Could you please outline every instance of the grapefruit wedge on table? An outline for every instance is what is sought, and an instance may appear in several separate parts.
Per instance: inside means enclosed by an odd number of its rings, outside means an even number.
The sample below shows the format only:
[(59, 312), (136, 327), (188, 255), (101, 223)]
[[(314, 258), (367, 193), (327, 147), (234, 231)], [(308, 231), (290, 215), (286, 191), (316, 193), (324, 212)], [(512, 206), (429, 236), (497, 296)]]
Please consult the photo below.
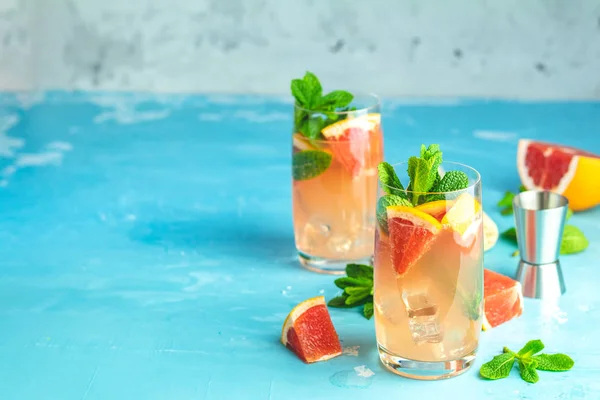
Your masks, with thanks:
[(334, 155), (344, 166), (347, 170), (355, 176), (359, 174), (363, 166), (368, 165), (375, 165), (382, 159), (383, 151), (380, 130), (381, 114), (373, 113), (353, 118), (349, 116), (348, 118), (337, 122), (326, 127), (322, 131), (323, 136), (327, 139), (329, 145)]
[(332, 322), (323, 295), (305, 300), (292, 309), (288, 315), (283, 325), (281, 337), (281, 343), (297, 355), (300, 359), (306, 363), (310, 363), (327, 360), (342, 354), (341, 344)]
[(441, 223), (430, 215), (416, 208), (401, 206), (387, 206), (388, 229), (391, 247), (391, 251), (392, 263), (397, 273), (401, 276), (405, 274), (411, 266), (415, 264), (430, 247), (435, 240), (442, 227)]
[(521, 139), (518, 144), (517, 159), (517, 168), (522, 183), (528, 190), (549, 190), (563, 195), (568, 198), (570, 208), (574, 211), (580, 211), (588, 209), (600, 204), (600, 184), (597, 179), (600, 174), (600, 156), (576, 148), (526, 139)]
[(521, 315), (523, 311), (523, 298), (520, 283), (508, 277), (490, 270), (484, 269), (484, 317), (482, 326), (483, 330), (488, 330)]

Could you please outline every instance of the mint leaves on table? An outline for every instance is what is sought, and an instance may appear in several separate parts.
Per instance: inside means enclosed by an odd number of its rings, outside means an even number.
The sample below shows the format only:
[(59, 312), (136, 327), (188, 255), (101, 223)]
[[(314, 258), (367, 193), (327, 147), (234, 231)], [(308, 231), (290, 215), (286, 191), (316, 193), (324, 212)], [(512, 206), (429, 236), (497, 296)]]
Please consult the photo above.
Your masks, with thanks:
[(563, 235), (560, 247), (560, 254), (573, 254), (578, 253), (584, 251), (588, 247), (589, 243), (583, 232), (578, 228), (572, 225), (565, 225), (563, 232)]
[(332, 155), (326, 151), (316, 150), (304, 150), (293, 154), (292, 163), (292, 174), (294, 180), (302, 180), (311, 179), (323, 173), (331, 165), (332, 159)]
[(294, 117), (295, 129), (309, 139), (322, 139), (321, 132), (323, 128), (344, 118), (343, 114), (339, 114), (335, 112), (356, 110), (347, 106), (355, 99), (352, 94), (346, 91), (340, 90), (333, 91), (324, 95), (321, 83), (314, 73), (307, 71), (302, 79), (293, 79), (291, 82), (291, 92), (295, 99), (296, 103), (295, 113)]
[[(578, 228), (576, 226), (567, 224), (564, 227), (563, 235), (560, 248), (560, 254), (563, 255), (575, 254), (584, 251), (589, 246), (589, 242), (584, 233)], [(511, 214), (513, 213), (512, 204), (512, 200), (516, 194), (507, 191), (502, 199), (498, 202), (498, 206), (503, 208), (501, 212), (505, 215)], [(513, 243), (517, 244), (517, 233), (515, 228), (511, 227), (500, 234), (501, 237)], [(568, 208), (566, 216), (566, 222), (570, 219), (573, 214), (572, 210)], [(516, 251), (511, 255), (516, 256), (520, 252)]]
[(458, 191), (466, 189), (469, 183), (468, 175), (461, 171), (448, 171), (441, 177), (439, 173), (439, 168), (443, 160), (443, 155), (439, 145), (433, 144), (427, 147), (422, 144), (419, 157), (409, 157), (407, 172), (409, 177), (409, 184), (406, 190), (402, 184), (392, 165), (386, 162), (378, 164), (378, 171), (381, 187), (385, 194), (379, 199), (377, 209), (377, 219), (383, 231), (387, 233), (387, 207), (393, 205), (410, 207), (437, 200), (443, 200), (452, 196), (448, 192)]
[(544, 349), (544, 345), (541, 340), (531, 340), (520, 350), (516, 353), (505, 347), (502, 354), (496, 356), (490, 361), (482, 365), (480, 369), (480, 375), (484, 378), (492, 380), (500, 379), (508, 377), (516, 361), (518, 364), (521, 378), (530, 383), (536, 383), (539, 379), (537, 371), (552, 371), (557, 372), (570, 370), (574, 366), (574, 361), (568, 356), (564, 354), (536, 354)]
[[(500, 213), (502, 214), (500, 215), (509, 215), (513, 214), (513, 200), (516, 195), (515, 193), (508, 191), (506, 191), (504, 196), (497, 204), (501, 209)], [(522, 184), (519, 189), (520, 193), (527, 190)]]
[(345, 291), (341, 295), (332, 299), (328, 302), (328, 306), (339, 308), (350, 308), (363, 306), (363, 316), (368, 319), (372, 317), (374, 312), (373, 303), (373, 267), (368, 265), (358, 264), (347, 264), (346, 269), (346, 277), (337, 278), (334, 282), (337, 287)]

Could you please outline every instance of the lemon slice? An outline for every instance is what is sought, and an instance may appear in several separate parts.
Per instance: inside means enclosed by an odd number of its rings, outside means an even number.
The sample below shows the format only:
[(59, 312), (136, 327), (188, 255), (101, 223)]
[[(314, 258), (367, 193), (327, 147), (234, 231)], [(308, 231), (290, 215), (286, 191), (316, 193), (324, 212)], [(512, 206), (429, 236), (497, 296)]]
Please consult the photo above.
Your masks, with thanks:
[(479, 202), (472, 196), (466, 193), (464, 193), (457, 198), (454, 204), (444, 216), (441, 222), (444, 225), (450, 225), (454, 231), (458, 232), (460, 235), (464, 235), (470, 228), (476, 215), (480, 212), (482, 208)]
[(494, 247), (498, 240), (499, 236), (499, 231), (498, 227), (494, 221), (484, 212), (483, 215), (483, 221), (484, 243), (484, 251), (487, 251)]

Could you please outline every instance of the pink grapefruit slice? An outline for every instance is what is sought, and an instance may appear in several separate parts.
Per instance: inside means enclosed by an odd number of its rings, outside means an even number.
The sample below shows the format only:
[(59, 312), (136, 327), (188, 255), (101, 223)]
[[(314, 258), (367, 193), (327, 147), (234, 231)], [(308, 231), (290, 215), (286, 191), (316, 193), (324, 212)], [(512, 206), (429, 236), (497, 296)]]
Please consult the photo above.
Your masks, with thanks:
[(368, 165), (374, 166), (382, 160), (383, 152), (383, 147), (380, 128), (381, 122), (381, 115), (377, 113), (374, 113), (352, 118), (350, 117), (323, 128), (322, 133), (327, 140), (334, 155), (341, 163), (353, 176), (357, 176), (363, 168)]
[(529, 190), (547, 190), (562, 194), (569, 199), (569, 206), (572, 210), (577, 211), (588, 209), (600, 204), (600, 186), (593, 177), (600, 175), (600, 156), (576, 148), (526, 139), (519, 140), (517, 155), (517, 167), (522, 184)]
[(300, 359), (306, 363), (311, 363), (328, 360), (341, 354), (342, 352), (340, 341), (332, 322), (323, 295), (305, 300), (292, 309), (288, 315), (283, 325), (281, 337), (282, 344), (296, 354)]
[(388, 229), (391, 247), (391, 253), (392, 263), (398, 275), (402, 276), (427, 252), (435, 240), (443, 226), (432, 216), (422, 211), (415, 208), (402, 206), (387, 206)]
[(484, 268), (484, 307), (483, 330), (487, 330), (520, 316), (523, 311), (523, 298), (520, 283), (506, 276)]

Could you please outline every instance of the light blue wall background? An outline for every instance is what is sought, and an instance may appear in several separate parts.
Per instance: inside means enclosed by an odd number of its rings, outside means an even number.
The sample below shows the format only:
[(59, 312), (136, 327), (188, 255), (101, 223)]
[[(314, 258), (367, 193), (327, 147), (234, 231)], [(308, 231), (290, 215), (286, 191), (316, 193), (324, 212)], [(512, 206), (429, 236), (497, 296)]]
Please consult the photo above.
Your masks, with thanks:
[(170, 0), (0, 0), (0, 89), (63, 88), (173, 92), (206, 92), (287, 94), (290, 77), (300, 75), (308, 68), (318, 73), (329, 86), (376, 92), (384, 95), (448, 96), (496, 96), (518, 98), (600, 98), (600, 0), (492, 0), (484, 1), (462, 0)]

